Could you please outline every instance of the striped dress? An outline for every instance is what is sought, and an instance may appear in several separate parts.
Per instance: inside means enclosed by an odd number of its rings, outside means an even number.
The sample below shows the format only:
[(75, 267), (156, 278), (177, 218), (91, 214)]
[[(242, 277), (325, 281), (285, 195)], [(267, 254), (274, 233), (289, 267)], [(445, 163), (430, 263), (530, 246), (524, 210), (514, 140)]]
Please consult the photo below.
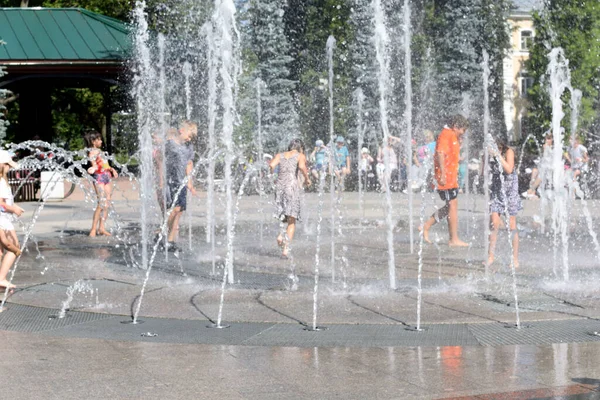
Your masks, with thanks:
[(298, 222), (301, 218), (301, 189), (298, 177), (298, 164), (299, 152), (286, 159), (283, 153), (280, 156), (279, 172), (276, 183), (275, 202), (277, 210), (276, 217), (283, 222), (287, 222), (287, 217), (294, 217)]

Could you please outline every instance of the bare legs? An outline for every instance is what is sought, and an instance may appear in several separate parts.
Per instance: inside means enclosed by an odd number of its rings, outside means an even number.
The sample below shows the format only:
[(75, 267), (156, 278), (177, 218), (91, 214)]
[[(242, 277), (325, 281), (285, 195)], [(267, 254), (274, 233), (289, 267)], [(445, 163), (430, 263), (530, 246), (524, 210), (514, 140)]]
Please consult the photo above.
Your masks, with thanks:
[(283, 248), (282, 253), (282, 257), (287, 258), (289, 253), (289, 248), (290, 244), (293, 239), (295, 232), (295, 226), (296, 218), (290, 216), (286, 216), (288, 224), (286, 230), (284, 238), (281, 233), (278, 235), (277, 240), (278, 245)]
[(177, 205), (172, 211), (168, 219), (168, 242), (174, 242), (178, 236), (179, 226), (179, 221), (182, 214), (181, 207)]
[(345, 185), (345, 180), (346, 176), (350, 173), (350, 170), (346, 167), (342, 167), (339, 169), (335, 169), (334, 172), (336, 176), (339, 186), (340, 191), (344, 191)]
[[(494, 262), (494, 256), (497, 240), (498, 230), (502, 223), (499, 213), (491, 213), (490, 222), (489, 251), (487, 263), (488, 266)], [(513, 261), (515, 268), (519, 267), (518, 255), (519, 239), (517, 227), (516, 216), (510, 216), (509, 222), (510, 226), (509, 225), (513, 250)]]
[(458, 203), (456, 198), (447, 202), (445, 206), (441, 208), (430, 217), (422, 227), (424, 242), (431, 243), (429, 236), (429, 229), (444, 218), (448, 218), (449, 239), (448, 246), (459, 247), (467, 247), (468, 243), (461, 241), (458, 236)]
[(94, 237), (98, 234), (106, 236), (112, 236), (105, 228), (105, 222), (108, 216), (108, 207), (109, 209), (113, 189), (111, 183), (102, 185), (98, 184), (93, 184), (98, 198), (98, 204), (94, 212), (93, 217), (92, 227), (89, 234), (90, 237)]
[(526, 193), (527, 194), (523, 197), (531, 198), (535, 198), (537, 197), (536, 192), (537, 189), (541, 183), (541, 179), (539, 169), (537, 168), (533, 168), (530, 181), (529, 188)]
[(15, 288), (15, 285), (8, 282), (6, 278), (9, 271), (20, 252), (19, 243), (15, 231), (8, 231), (0, 230), (0, 240), (2, 249), (4, 252), (0, 266), (0, 287), (3, 287), (7, 289), (11, 289)]
[(392, 178), (397, 171), (397, 169), (385, 169), (381, 170), (381, 168), (378, 172), (378, 176), (380, 187), (381, 192), (385, 192), (389, 190), (390, 190), (390, 186), (392, 181)]

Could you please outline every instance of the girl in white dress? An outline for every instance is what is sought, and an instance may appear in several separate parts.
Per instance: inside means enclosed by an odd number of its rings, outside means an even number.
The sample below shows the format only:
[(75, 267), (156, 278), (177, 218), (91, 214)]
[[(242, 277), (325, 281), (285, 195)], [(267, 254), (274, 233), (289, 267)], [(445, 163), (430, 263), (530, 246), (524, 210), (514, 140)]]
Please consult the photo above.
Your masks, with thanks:
[(3, 254), (0, 266), (0, 286), (8, 290), (12, 289), (16, 286), (8, 282), (6, 278), (9, 271), (16, 259), (21, 253), (20, 247), (13, 223), (15, 216), (21, 216), (24, 211), (21, 207), (14, 205), (13, 194), (8, 182), (8, 171), (12, 168), (16, 168), (17, 164), (12, 159), (11, 155), (6, 150), (0, 150), (0, 244)]

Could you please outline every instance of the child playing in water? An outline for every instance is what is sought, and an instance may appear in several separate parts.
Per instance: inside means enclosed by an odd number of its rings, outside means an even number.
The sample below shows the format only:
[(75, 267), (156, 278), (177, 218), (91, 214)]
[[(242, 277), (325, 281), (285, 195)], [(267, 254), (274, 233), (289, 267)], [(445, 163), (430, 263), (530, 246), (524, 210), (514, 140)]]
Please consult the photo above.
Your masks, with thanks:
[(98, 199), (98, 204), (93, 216), (93, 221), (89, 236), (94, 237), (98, 234), (106, 236), (112, 236), (105, 228), (105, 224), (108, 214), (108, 209), (111, 200), (112, 190), (111, 178), (119, 177), (117, 173), (108, 163), (108, 161), (103, 159), (101, 150), (102, 142), (101, 134), (95, 131), (92, 131), (86, 134), (84, 138), (87, 146), (92, 149), (88, 153), (88, 157), (92, 165), (87, 171), (94, 178), (94, 186)]
[[(192, 195), (196, 194), (193, 184), (192, 178), (194, 153), (193, 147), (187, 145), (193, 138), (197, 136), (197, 123), (186, 120), (180, 123), (177, 133), (167, 140), (165, 147), (165, 155), (167, 202), (167, 210), (172, 209), (168, 217), (168, 245), (167, 250), (175, 251), (179, 250), (175, 242), (179, 234), (179, 221), (183, 213), (187, 207), (187, 191), (189, 190)], [(183, 184), (187, 180), (187, 184)]]
[(518, 258), (518, 252), (519, 240), (516, 216), (522, 208), (522, 204), (518, 191), (518, 178), (515, 166), (515, 154), (514, 150), (510, 148), (504, 140), (498, 141), (498, 149), (487, 149), (490, 153), (490, 169), (491, 173), (490, 200), (490, 222), (489, 251), (487, 263), (488, 266), (494, 262), (494, 256), (498, 232), (502, 220), (508, 213), (509, 219), (509, 232), (511, 237), (513, 252), (513, 262), (516, 269), (519, 265)]
[(0, 287), (10, 290), (16, 287), (7, 281), (6, 277), (11, 267), (21, 252), (13, 223), (14, 215), (21, 216), (24, 210), (14, 204), (12, 191), (8, 183), (7, 174), (11, 167), (16, 168), (17, 164), (13, 161), (9, 153), (4, 150), (0, 150), (0, 245), (4, 254), (0, 266)]
[(458, 195), (459, 191), (458, 176), (460, 153), (460, 139), (466, 132), (469, 127), (469, 123), (467, 119), (461, 115), (456, 115), (451, 118), (449, 126), (444, 127), (437, 139), (434, 160), (434, 166), (435, 178), (437, 182), (438, 192), (440, 197), (446, 204), (432, 215), (420, 229), (423, 233), (423, 240), (428, 243), (432, 243), (429, 238), (429, 229), (434, 225), (447, 218), (448, 222), (449, 238), (448, 246), (455, 247), (465, 247), (469, 245), (458, 238)]

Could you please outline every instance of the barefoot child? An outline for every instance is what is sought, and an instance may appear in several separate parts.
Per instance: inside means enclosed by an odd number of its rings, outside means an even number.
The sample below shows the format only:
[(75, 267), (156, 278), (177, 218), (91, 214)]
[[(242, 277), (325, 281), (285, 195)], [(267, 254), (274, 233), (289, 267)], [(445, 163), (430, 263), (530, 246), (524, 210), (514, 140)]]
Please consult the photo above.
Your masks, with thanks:
[(113, 188), (110, 179), (118, 177), (117, 172), (103, 159), (101, 150), (102, 142), (101, 134), (95, 131), (86, 134), (84, 138), (87, 146), (92, 149), (88, 152), (88, 157), (92, 165), (87, 171), (94, 178), (94, 186), (98, 199), (98, 204), (93, 216), (93, 221), (89, 236), (94, 237), (98, 234), (106, 236), (112, 236), (105, 228), (105, 222), (107, 218)]
[(8, 183), (7, 175), (10, 168), (14, 168), (17, 166), (8, 152), (4, 150), (0, 150), (0, 245), (3, 252), (3, 256), (0, 265), (0, 287), (7, 289), (12, 289), (16, 286), (8, 282), (6, 278), (9, 270), (17, 258), (21, 253), (17, 236), (13, 225), (14, 215), (21, 216), (24, 210), (14, 204), (12, 191)]
[(424, 225), (419, 228), (423, 230), (423, 238), (425, 242), (430, 243), (429, 234), (429, 229), (437, 223), (446, 218), (448, 219), (449, 239), (448, 245), (458, 247), (465, 247), (469, 245), (458, 238), (458, 202), (457, 198), (459, 190), (458, 178), (458, 174), (460, 155), (460, 140), (465, 133), (469, 126), (468, 120), (461, 115), (453, 116), (449, 127), (445, 127), (438, 137), (435, 150), (434, 165), (435, 178), (437, 182), (439, 196), (446, 204), (431, 216)]
[(494, 255), (497, 238), (498, 230), (502, 220), (507, 213), (509, 216), (509, 230), (511, 237), (513, 252), (513, 260), (515, 268), (519, 267), (518, 258), (518, 249), (519, 241), (516, 217), (518, 212), (522, 209), (522, 205), (518, 190), (518, 178), (515, 166), (515, 155), (514, 150), (509, 147), (506, 142), (502, 140), (498, 142), (498, 153), (494, 150), (488, 150), (490, 153), (490, 169), (492, 177), (490, 191), (490, 220), (489, 253), (487, 263), (488, 266), (494, 262)]
[(272, 172), (279, 165), (279, 171), (276, 183), (275, 201), (277, 208), (277, 218), (283, 223), (288, 223), (285, 235), (281, 232), (277, 238), (277, 243), (282, 249), (281, 258), (287, 259), (289, 255), (289, 247), (295, 232), (296, 221), (300, 221), (302, 200), (301, 202), (302, 189), (299, 179), (299, 171), (304, 177), (305, 183), (309, 188), (311, 183), (306, 165), (306, 160), (303, 143), (300, 139), (293, 139), (288, 146), (288, 151), (276, 155), (269, 165)]

